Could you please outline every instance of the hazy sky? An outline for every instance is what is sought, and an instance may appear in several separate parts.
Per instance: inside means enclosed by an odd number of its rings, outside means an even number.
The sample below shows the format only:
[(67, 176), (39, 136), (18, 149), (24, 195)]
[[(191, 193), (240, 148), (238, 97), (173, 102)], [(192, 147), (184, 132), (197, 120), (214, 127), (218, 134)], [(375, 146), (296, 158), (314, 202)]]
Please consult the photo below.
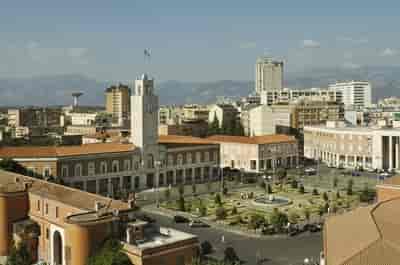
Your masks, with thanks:
[[(239, 0), (140, 0), (70, 0), (66, 1), (50, 0), (0, 0), (0, 78), (8, 77), (79, 73), (101, 80), (126, 80), (135, 78), (142, 70), (151, 71), (159, 80), (219, 80), (223, 79), (246, 80), (253, 79), (255, 58), (259, 55), (267, 54), (285, 61), (287, 71), (299, 71), (305, 68), (331, 66), (349, 68), (355, 68), (365, 65), (397, 65), (400, 58), (399, 1), (341, 0), (330, 1), (322, 0)], [(153, 61), (148, 65), (144, 65), (143, 48), (151, 48)]]

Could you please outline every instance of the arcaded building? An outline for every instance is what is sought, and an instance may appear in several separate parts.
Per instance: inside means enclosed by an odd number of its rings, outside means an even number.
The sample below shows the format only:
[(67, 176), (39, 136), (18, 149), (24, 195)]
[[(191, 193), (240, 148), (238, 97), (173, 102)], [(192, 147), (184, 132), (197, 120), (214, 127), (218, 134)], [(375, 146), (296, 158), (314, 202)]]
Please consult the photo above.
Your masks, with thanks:
[(29, 177), (8, 172), (0, 171), (0, 262), (4, 261), (9, 253), (12, 242), (26, 241), (35, 260), (41, 260), (51, 265), (86, 265), (88, 257), (94, 254), (104, 240), (110, 238), (118, 239), (123, 245), (123, 250), (129, 257), (134, 265), (173, 264), (188, 264), (198, 252), (198, 237), (186, 233), (149, 224), (136, 218), (136, 212), (134, 196), (126, 203), (75, 189)]

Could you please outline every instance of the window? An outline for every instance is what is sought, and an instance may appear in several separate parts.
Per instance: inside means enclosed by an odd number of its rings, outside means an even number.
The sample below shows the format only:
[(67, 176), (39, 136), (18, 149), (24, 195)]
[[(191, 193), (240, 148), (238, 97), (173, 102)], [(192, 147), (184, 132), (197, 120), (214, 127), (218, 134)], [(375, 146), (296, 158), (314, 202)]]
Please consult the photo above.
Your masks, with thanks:
[(45, 167), (47, 168), (44, 168), (43, 172), (43, 176), (46, 177), (50, 177), (51, 173), (51, 169), (49, 167)]
[(201, 152), (196, 152), (196, 163), (201, 163)]
[(189, 164), (193, 163), (192, 162), (192, 153), (187, 153), (187, 157), (186, 157), (188, 165)]
[(63, 177), (67, 177), (68, 175), (68, 167), (66, 166), (62, 166), (61, 176)]
[(149, 154), (147, 158), (147, 167), (150, 169), (154, 168), (154, 158), (152, 154)]
[(50, 236), (49, 230), (50, 229), (46, 228), (46, 239), (49, 240), (49, 234)]
[(112, 172), (115, 173), (119, 171), (119, 161), (115, 160), (112, 162)]
[(210, 153), (209, 152), (205, 152), (204, 155), (204, 162), (209, 162), (210, 160)]
[(126, 171), (130, 171), (131, 167), (131, 161), (129, 160), (124, 160), (124, 170)]
[(47, 216), (48, 212), (48, 205), (46, 202), (45, 207), (45, 213)]
[(255, 170), (257, 165), (256, 160), (251, 160), (250, 162), (250, 166), (252, 170)]
[(89, 162), (88, 165), (88, 175), (95, 175), (95, 163), (93, 162)]
[(80, 164), (76, 164), (75, 166), (75, 170), (74, 175), (75, 177), (79, 177), (82, 176), (82, 165)]
[(177, 157), (177, 164), (179, 165), (183, 165), (183, 155), (182, 154), (178, 154)]
[(41, 204), (39, 199), (37, 202), (37, 211), (40, 211), (40, 204)]
[(107, 166), (106, 162), (102, 161), (104, 162), (101, 162), (100, 169), (101, 174), (103, 174), (107, 173)]
[(168, 166), (173, 166), (174, 162), (174, 159), (172, 154), (171, 154), (169, 155), (168, 156)]
[(55, 212), (56, 218), (60, 217), (59, 216), (59, 209), (56, 205)]

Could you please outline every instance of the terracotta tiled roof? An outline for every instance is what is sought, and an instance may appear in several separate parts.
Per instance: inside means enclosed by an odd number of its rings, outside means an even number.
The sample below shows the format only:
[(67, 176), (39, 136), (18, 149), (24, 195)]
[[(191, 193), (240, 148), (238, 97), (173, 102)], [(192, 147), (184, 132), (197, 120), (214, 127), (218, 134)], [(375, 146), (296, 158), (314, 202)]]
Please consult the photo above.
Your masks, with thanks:
[(201, 138), (188, 136), (172, 135), (160, 135), (158, 141), (158, 143), (163, 144), (186, 144), (201, 145), (205, 145), (214, 144), (216, 143), (205, 138)]
[(72, 156), (93, 154), (110, 153), (125, 152), (132, 151), (136, 147), (132, 144), (110, 143), (98, 143), (94, 144), (89, 144), (74, 146), (53, 146), (41, 147), (35, 146), (13, 147), (0, 147), (0, 158), (15, 158), (48, 157), (55, 157)]
[(399, 264), (400, 256), (400, 233), (398, 232), (400, 227), (400, 198), (382, 202), (373, 206), (361, 208), (346, 214), (332, 217), (326, 221), (324, 238), (325, 242), (326, 264), (333, 265), (395, 265)]
[(264, 144), (277, 143), (294, 142), (296, 141), (294, 137), (286, 135), (280, 134), (272, 134), (274, 135), (254, 136), (253, 137), (239, 136), (216, 135), (207, 138), (209, 141), (218, 142), (241, 143), (244, 144)]
[[(116, 209), (123, 210), (129, 208), (128, 204), (118, 200), (114, 200), (98, 195), (76, 189), (45, 181), (1, 170), (0, 171), (0, 192), (2, 192), (4, 187), (17, 186), (15, 179), (19, 177), (19, 183), (26, 181), (32, 184), (28, 191), (34, 194), (39, 194), (43, 197), (58, 201), (84, 211), (89, 211), (94, 210), (95, 202), (99, 202), (105, 205), (109, 205), (109, 209)], [(16, 190), (22, 190), (22, 187)]]

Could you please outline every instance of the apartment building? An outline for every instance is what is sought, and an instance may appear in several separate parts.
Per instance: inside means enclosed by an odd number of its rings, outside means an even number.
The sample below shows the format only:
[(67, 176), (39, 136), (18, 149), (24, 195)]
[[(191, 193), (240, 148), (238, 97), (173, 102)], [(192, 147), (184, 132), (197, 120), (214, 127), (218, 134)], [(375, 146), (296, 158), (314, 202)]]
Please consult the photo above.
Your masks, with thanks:
[(338, 82), (334, 84), (329, 85), (329, 89), (341, 92), (341, 102), (345, 104), (345, 106), (355, 106), (361, 108), (367, 107), (371, 106), (372, 102), (372, 93), (371, 84), (366, 81), (351, 81), (347, 82)]
[(105, 91), (106, 103), (106, 112), (112, 115), (112, 122), (115, 126), (120, 127), (126, 127), (130, 124), (128, 124), (130, 116), (130, 100), (131, 92), (129, 87), (125, 85), (120, 84), (108, 87)]
[(256, 61), (255, 72), (256, 70), (256, 80), (255, 84), (256, 84), (255, 90), (257, 94), (261, 94), (263, 91), (280, 90), (283, 88), (283, 62), (281, 61), (274, 60), (268, 57), (259, 57)]

